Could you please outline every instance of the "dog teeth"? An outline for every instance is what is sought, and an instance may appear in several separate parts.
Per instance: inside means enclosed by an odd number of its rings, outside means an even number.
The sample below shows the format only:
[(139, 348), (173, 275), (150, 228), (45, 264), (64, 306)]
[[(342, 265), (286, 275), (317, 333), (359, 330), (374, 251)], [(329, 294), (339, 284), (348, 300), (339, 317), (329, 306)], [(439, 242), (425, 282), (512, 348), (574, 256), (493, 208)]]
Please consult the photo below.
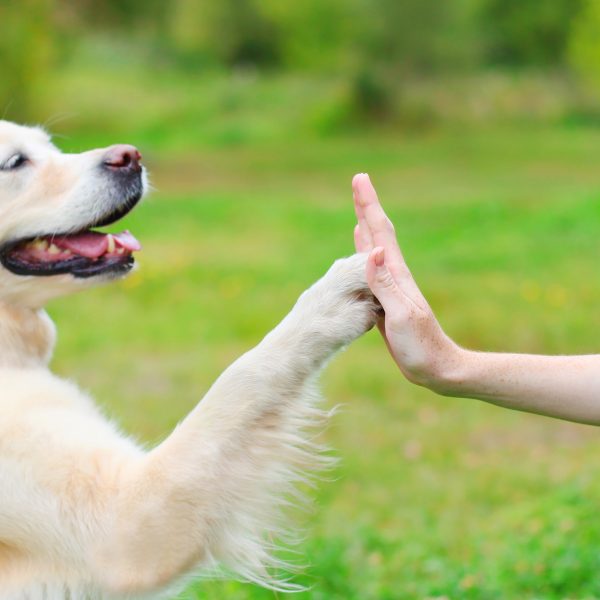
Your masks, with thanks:
[(32, 247), (37, 250), (45, 251), (48, 249), (49, 245), (47, 240), (41, 239), (35, 239), (31, 244)]
[(116, 246), (114, 238), (111, 234), (108, 234), (107, 237), (108, 244), (107, 248), (107, 252), (110, 253), (114, 253)]
[(117, 254), (121, 255), (125, 253), (125, 249), (121, 247), (117, 249)]
[(49, 245), (48, 252), (48, 253), (53, 255), (61, 253), (61, 250), (53, 243)]

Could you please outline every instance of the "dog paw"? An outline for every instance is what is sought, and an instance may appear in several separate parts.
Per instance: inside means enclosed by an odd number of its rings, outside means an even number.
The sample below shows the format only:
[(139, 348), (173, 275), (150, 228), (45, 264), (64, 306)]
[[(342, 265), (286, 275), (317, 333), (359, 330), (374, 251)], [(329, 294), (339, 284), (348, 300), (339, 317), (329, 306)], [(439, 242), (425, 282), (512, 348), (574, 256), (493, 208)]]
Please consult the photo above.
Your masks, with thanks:
[(344, 345), (359, 337), (374, 326), (378, 318), (382, 313), (381, 306), (370, 290), (366, 280), (366, 269), (367, 253), (361, 253), (336, 261), (322, 279), (309, 290), (311, 304), (328, 332), (336, 344)]

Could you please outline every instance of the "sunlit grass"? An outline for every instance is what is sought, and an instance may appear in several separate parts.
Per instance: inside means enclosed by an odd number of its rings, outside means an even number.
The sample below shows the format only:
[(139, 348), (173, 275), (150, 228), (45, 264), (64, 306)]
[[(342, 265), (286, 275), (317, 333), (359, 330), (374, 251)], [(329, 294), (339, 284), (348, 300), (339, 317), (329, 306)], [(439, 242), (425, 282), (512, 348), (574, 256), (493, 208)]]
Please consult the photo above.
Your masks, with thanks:
[[(395, 223), (408, 260), (444, 326), (460, 343), (481, 349), (545, 352), (592, 352), (598, 350), (600, 287), (598, 236), (600, 229), (600, 171), (597, 167), (600, 131), (556, 128), (514, 130), (436, 133), (424, 138), (384, 136), (335, 140), (295, 140), (285, 147), (262, 143), (239, 147), (149, 156), (158, 190), (126, 223), (144, 244), (139, 271), (123, 283), (53, 304), (51, 311), (59, 324), (60, 339), (54, 364), (59, 373), (75, 377), (130, 431), (149, 443), (161, 438), (182, 418), (230, 361), (257, 342), (287, 311), (301, 291), (325, 271), (334, 258), (350, 253), (353, 221), (349, 183), (354, 171), (369, 170)], [(323, 375), (327, 405), (345, 404), (326, 435), (342, 459), (333, 482), (324, 483), (315, 500), (302, 550), (310, 565), (299, 581), (313, 587), (298, 598), (371, 600), (410, 598), (600, 598), (599, 439), (596, 429), (501, 410), (473, 401), (441, 398), (404, 382), (373, 331), (342, 354)], [(274, 598), (275, 594), (248, 585), (226, 582), (195, 584), (185, 598)]]

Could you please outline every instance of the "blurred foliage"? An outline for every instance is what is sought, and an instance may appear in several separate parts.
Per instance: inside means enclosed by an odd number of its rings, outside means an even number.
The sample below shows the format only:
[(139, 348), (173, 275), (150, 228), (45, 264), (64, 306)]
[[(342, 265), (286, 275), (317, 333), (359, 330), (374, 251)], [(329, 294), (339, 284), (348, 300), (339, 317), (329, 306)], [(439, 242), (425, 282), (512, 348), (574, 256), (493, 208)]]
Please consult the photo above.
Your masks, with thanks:
[[(77, 0), (7, 0), (0, 4), (0, 110), (16, 121), (68, 117), (58, 128), (57, 144), (69, 152), (126, 140), (141, 146), (157, 192), (126, 223), (144, 243), (138, 274), (122, 283), (52, 305), (61, 336), (54, 368), (92, 389), (108, 411), (146, 441), (160, 439), (189, 411), (226, 365), (258, 341), (334, 258), (351, 252), (353, 217), (348, 186), (351, 173), (369, 170), (396, 225), (408, 259), (446, 329), (459, 341), (472, 348), (551, 353), (597, 352), (599, 282), (596, 274), (600, 176), (596, 159), (600, 129), (571, 125), (581, 97), (573, 73), (600, 90), (600, 0), (305, 0), (296, 3), (277, 0)], [(403, 598), (543, 599), (600, 598), (597, 507), (600, 488), (594, 458), (600, 450), (597, 430), (466, 402), (451, 402), (402, 381), (376, 334), (372, 332), (332, 364), (323, 379), (330, 405), (347, 405), (326, 435), (343, 458), (338, 481), (323, 486), (301, 555), (312, 564), (302, 581), (314, 589), (297, 598), (336, 600), (383, 600)], [(274, 598), (272, 592), (230, 582), (193, 585), (184, 598)], [(421, 133), (440, 124), (434, 136)]]
[[(491, 63), (506, 64), (514, 66), (529, 65), (555, 68), (563, 65), (566, 57), (569, 39), (573, 32), (572, 26), (574, 20), (582, 11), (583, 0), (555, 0), (540, 2), (536, 0), (487, 0), (482, 21), (487, 40), (487, 58)], [(596, 37), (600, 31), (596, 28)]]
[(57, 44), (53, 28), (48, 26), (52, 19), (54, 6), (52, 0), (25, 0), (21, 2), (5, 2), (0, 5), (0, 55), (2, 62), (2, 76), (0, 80), (0, 108), (4, 111), (10, 109), (11, 115), (17, 118), (25, 118), (30, 110), (35, 88), (41, 75), (52, 66)]
[[(141, 140), (129, 124), (117, 132), (107, 124), (103, 137), (58, 139), (60, 146), (76, 149), (123, 139), (141, 143), (157, 191), (119, 227), (131, 229), (144, 245), (139, 270), (123, 282), (51, 303), (60, 334), (54, 369), (92, 391), (107, 412), (148, 443), (165, 438), (230, 362), (255, 344), (285, 315), (303, 289), (320, 276), (335, 258), (351, 252), (353, 221), (350, 174), (368, 169), (397, 228), (407, 260), (447, 332), (460, 343), (475, 349), (572, 354), (598, 352), (600, 281), (598, 274), (598, 232), (600, 228), (599, 129), (553, 125), (441, 130), (434, 135), (363, 134), (308, 141), (297, 135), (270, 143), (181, 151), (183, 139), (165, 138), (165, 132), (189, 136), (192, 145), (201, 127), (186, 115), (172, 116), (166, 103), (160, 106), (165, 128)], [(501, 409), (478, 402), (443, 398), (403, 380), (375, 330), (351, 346), (326, 369), (322, 381), (328, 406), (343, 405), (325, 436), (342, 461), (314, 493), (314, 511), (296, 517), (308, 530), (296, 561), (309, 566), (296, 581), (311, 587), (309, 592), (289, 596), (234, 582), (197, 582), (178, 600), (442, 600), (590, 600), (600, 598), (600, 522), (598, 518), (600, 437), (597, 429)], [(256, 94), (267, 108), (265, 123), (286, 117), (266, 101), (282, 92), (261, 82)], [(294, 79), (287, 81), (281, 105), (313, 97), (315, 89), (298, 87)], [(157, 82), (180, 104), (187, 80)], [(93, 73), (103, 103), (109, 104), (111, 87), (103, 73)], [(119, 100), (136, 106), (143, 100), (129, 86)], [(161, 148), (160, 160), (153, 160), (149, 147)], [(166, 152), (165, 139), (180, 151)]]
[(123, 62), (137, 56), (143, 68), (154, 69), (163, 66), (189, 72), (190, 77), (215, 71), (302, 73), (317, 77), (334, 77), (343, 84), (336, 110), (338, 122), (406, 120), (429, 124), (431, 109), (407, 109), (404, 103), (407, 90), (415, 80), (479, 73), (500, 68), (526, 73), (532, 69), (582, 75), (582, 81), (600, 87), (600, 10), (598, 0), (461, 0), (310, 0), (288, 4), (275, 0), (177, 0), (167, 3), (156, 0), (107, 0), (100, 3), (89, 0), (72, 3), (62, 0), (26, 0), (0, 4), (0, 53), (4, 69), (0, 90), (0, 107), (10, 105), (13, 119), (35, 115), (37, 92), (46, 75), (53, 75), (80, 52), (82, 46), (103, 38), (120, 47)]
[(176, 0), (173, 4), (173, 10), (166, 26), (168, 38), (173, 48), (179, 51), (181, 57), (193, 63), (194, 56), (207, 57), (227, 67), (259, 65), (263, 67), (278, 65), (281, 61), (281, 33), (273, 16), (256, 0), (223, 0), (219, 2), (187, 0)]
[(574, 22), (570, 46), (570, 53), (571, 63), (590, 85), (596, 89), (600, 89), (600, 2), (596, 0), (587, 0)]

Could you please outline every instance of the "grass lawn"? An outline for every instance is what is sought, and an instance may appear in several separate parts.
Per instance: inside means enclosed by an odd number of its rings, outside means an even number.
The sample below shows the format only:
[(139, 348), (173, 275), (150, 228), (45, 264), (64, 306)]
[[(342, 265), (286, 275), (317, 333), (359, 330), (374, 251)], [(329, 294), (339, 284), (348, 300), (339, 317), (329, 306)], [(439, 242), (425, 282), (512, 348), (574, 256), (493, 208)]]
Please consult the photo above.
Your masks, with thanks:
[[(123, 283), (52, 304), (51, 313), (59, 325), (59, 342), (53, 367), (92, 391), (109, 414), (140, 439), (152, 443), (164, 437), (234, 358), (257, 342), (284, 315), (301, 291), (321, 275), (335, 258), (352, 252), (353, 218), (349, 185), (354, 171), (369, 171), (396, 226), (408, 261), (447, 331), (460, 343), (478, 349), (584, 354), (600, 350), (600, 130), (559, 127), (531, 128), (514, 126), (503, 129), (433, 132), (421, 137), (372, 135), (323, 140), (304, 138), (178, 151), (152, 147), (148, 159), (157, 191), (126, 222), (144, 245), (139, 271)], [(308, 532), (300, 550), (309, 566), (297, 580), (312, 588), (296, 598), (360, 600), (443, 598), (503, 599), (600, 598), (600, 436), (597, 429), (502, 410), (476, 401), (441, 398), (404, 382), (373, 331), (338, 357), (322, 376), (327, 405), (345, 404), (325, 435), (342, 460), (331, 482), (325, 482), (314, 497), (314, 512), (301, 518)], [(184, 599), (268, 599), (282, 596), (250, 585), (228, 582), (199, 582), (183, 595)], [(62, 143), (71, 148), (90, 141), (75, 138)]]

